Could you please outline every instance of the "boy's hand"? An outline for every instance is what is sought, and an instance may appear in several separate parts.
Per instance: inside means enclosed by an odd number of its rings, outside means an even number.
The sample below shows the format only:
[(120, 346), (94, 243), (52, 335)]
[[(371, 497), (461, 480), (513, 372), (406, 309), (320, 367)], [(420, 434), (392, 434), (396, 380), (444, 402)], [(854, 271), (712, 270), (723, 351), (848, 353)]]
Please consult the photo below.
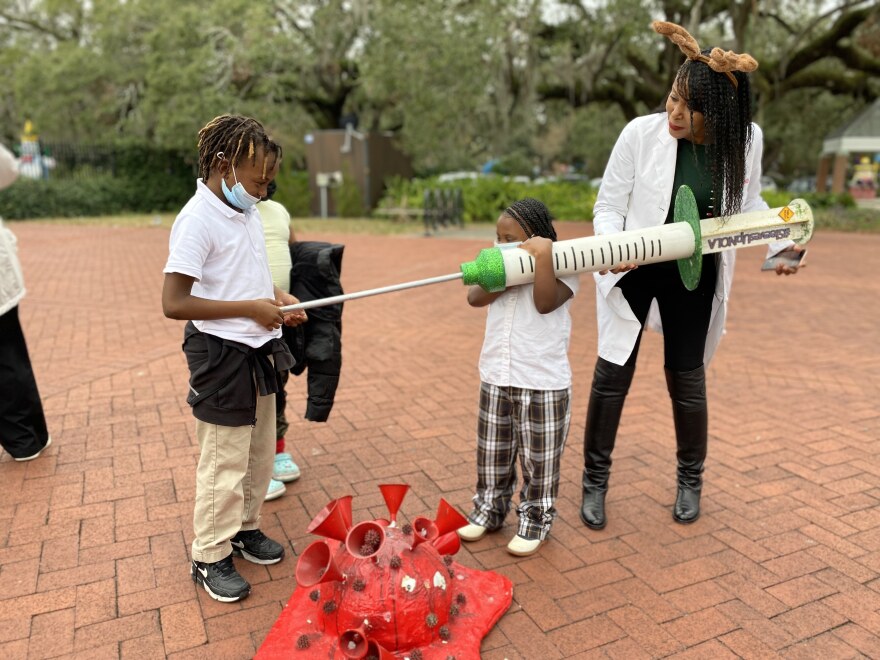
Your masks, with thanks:
[(274, 330), (279, 328), (284, 321), (284, 317), (280, 310), (281, 305), (278, 301), (271, 299), (259, 299), (252, 301), (253, 308), (250, 317), (259, 324), (269, 330)]
[[(284, 324), (291, 327), (295, 327), (307, 321), (308, 317), (305, 310), (297, 310), (283, 313), (283, 320)], [(286, 306), (299, 304), (300, 300), (291, 294), (282, 291), (278, 297), (277, 303), (281, 306)]]

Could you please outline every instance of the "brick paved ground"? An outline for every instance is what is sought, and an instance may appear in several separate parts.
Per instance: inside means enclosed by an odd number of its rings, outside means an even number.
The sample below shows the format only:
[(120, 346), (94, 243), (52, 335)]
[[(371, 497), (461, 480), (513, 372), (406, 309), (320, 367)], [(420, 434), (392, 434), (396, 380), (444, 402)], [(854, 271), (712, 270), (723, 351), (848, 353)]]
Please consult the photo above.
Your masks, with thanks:
[[(458, 561), (504, 573), (515, 583), (514, 604), (483, 643), (483, 659), (707, 657), (880, 658), (880, 351), (880, 287), (876, 274), (880, 237), (819, 233), (810, 250), (810, 267), (793, 279), (758, 272), (762, 249), (741, 251), (727, 336), (709, 372), (711, 441), (702, 519), (690, 527), (673, 524), (674, 444), (658, 336), (647, 336), (621, 428), (608, 500), (609, 524), (601, 533), (585, 529), (577, 519), (583, 422), (595, 347), (594, 294), (589, 282), (573, 306), (574, 422), (564, 460), (559, 517), (550, 540), (534, 558), (515, 559), (503, 551), (514, 525), (460, 551)], [(196, 449), (192, 419), (184, 404), (185, 366), (180, 350), (181, 324), (162, 318), (159, 297), (168, 230), (60, 226), (16, 224), (30, 294), (20, 306), (55, 444), (39, 460), (22, 465), (0, 457), (0, 658), (250, 658), (295, 588), (293, 553), (276, 567), (242, 566), (255, 588), (251, 597), (239, 604), (218, 604), (196, 589), (187, 575)], [(478, 382), (476, 367), (485, 313), (467, 307), (462, 286), (453, 283), (348, 303), (344, 318), (344, 372), (329, 424), (302, 422), (304, 382), (291, 385), (292, 448), (304, 474), (283, 499), (266, 504), (264, 529), (298, 551), (309, 542), (305, 526), (329, 499), (354, 493), (355, 520), (383, 515), (378, 482), (411, 483), (401, 516), (432, 514), (441, 495), (466, 511), (474, 482), (473, 433)], [(314, 235), (301, 237), (346, 242), (343, 281), (349, 291), (452, 272), (485, 244), (485, 240)], [(563, 238), (588, 233), (587, 225), (564, 225)]]

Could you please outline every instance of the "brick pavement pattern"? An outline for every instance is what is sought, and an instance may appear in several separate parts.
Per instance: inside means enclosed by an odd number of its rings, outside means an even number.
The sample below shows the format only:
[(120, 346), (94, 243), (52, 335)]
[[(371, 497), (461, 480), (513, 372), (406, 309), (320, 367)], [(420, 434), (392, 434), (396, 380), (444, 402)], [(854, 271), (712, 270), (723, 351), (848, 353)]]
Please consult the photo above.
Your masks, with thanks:
[[(254, 592), (239, 604), (218, 604), (194, 586), (187, 573), (197, 448), (191, 414), (185, 404), (186, 370), (181, 348), (182, 323), (164, 319), (159, 298), (169, 230), (15, 223), (29, 293), (20, 308), (54, 442), (39, 460), (21, 464), (0, 456), (0, 658), (250, 658), (294, 591), (295, 554), (310, 542), (305, 526), (330, 498), (353, 493), (356, 520), (385, 514), (377, 483), (402, 481), (411, 485), (400, 518), (434, 514), (440, 495), (467, 512), (475, 480), (474, 436), (478, 388), (477, 362), (486, 312), (468, 308), (461, 284), (450, 283), (350, 302), (344, 311), (344, 371), (331, 418), (325, 425), (303, 421), (305, 382), (297, 377), (289, 385), (292, 425), (287, 442), (304, 473), (283, 498), (265, 505), (263, 529), (293, 550), (282, 563), (268, 567), (239, 563)], [(608, 499), (609, 526), (597, 533), (578, 522), (583, 425), (596, 345), (594, 291), (588, 280), (573, 306), (574, 416), (563, 464), (559, 520), (537, 556), (517, 560), (503, 549), (515, 529), (512, 513), (502, 531), (461, 549), (458, 562), (506, 574), (515, 585), (513, 606), (482, 643), (482, 659), (573, 658), (880, 657), (880, 350), (880, 285), (876, 276), (880, 237), (819, 232), (810, 247), (809, 268), (791, 279), (759, 272), (763, 249), (740, 251), (727, 334), (709, 371), (710, 433), (703, 516), (691, 527), (674, 524), (670, 512), (675, 493), (674, 439), (659, 336), (647, 334), (619, 434)], [(302, 235), (302, 239), (344, 242), (343, 285), (352, 291), (453, 272), (486, 245), (486, 238)], [(590, 234), (589, 224), (562, 224), (561, 238)]]

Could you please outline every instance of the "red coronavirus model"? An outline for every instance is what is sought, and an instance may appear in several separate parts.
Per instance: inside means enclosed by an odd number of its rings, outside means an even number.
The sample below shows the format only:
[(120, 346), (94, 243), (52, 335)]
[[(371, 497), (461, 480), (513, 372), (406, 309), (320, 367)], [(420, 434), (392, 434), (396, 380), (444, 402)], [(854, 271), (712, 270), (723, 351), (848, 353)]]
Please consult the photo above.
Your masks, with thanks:
[(311, 522), (307, 531), (326, 538), (311, 543), (300, 555), (296, 569), (297, 588), (256, 655), (256, 659), (307, 658), (383, 660), (477, 660), (480, 656), (480, 642), (512, 602), (512, 583), (504, 576), (461, 566), (452, 559), (461, 547), (456, 531), (468, 521), (442, 498), (435, 518), (417, 517), (409, 524), (398, 526), (397, 513), (409, 486), (400, 484), (379, 485), (391, 517), (352, 524), (351, 495), (332, 500)]

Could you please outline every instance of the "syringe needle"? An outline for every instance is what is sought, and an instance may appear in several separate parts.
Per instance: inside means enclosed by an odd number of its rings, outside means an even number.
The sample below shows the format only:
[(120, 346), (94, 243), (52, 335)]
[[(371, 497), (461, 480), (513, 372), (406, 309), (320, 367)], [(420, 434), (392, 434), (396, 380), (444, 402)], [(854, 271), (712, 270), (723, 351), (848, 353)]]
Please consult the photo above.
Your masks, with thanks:
[(325, 298), (308, 301), (282, 307), (280, 311), (285, 312), (321, 307), (344, 302), (350, 300), (413, 288), (460, 279), (463, 277), (463, 272), (451, 274), (393, 285)]

